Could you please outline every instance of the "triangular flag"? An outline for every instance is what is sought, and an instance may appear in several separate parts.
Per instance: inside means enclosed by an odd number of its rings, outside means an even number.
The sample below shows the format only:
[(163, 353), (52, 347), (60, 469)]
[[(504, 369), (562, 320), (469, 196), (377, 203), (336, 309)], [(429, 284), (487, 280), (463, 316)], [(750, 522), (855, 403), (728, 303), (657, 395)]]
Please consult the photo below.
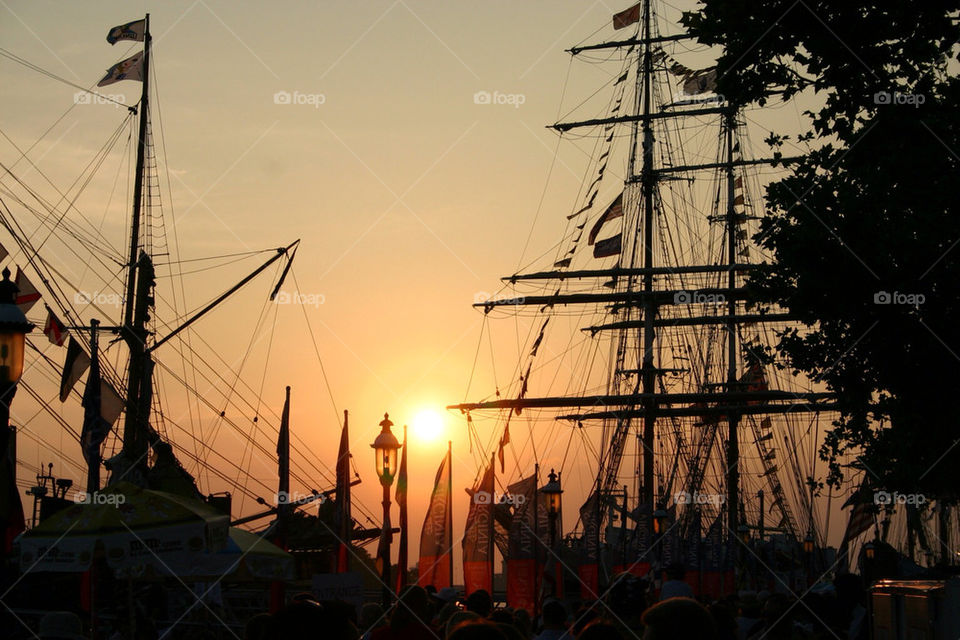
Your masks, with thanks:
[(2, 244), (0, 244), (0, 261), (4, 260), (9, 254), (8, 252)]
[(112, 45), (121, 40), (144, 41), (145, 27), (145, 19), (138, 20), (114, 27), (108, 32), (107, 39), (108, 43)]
[(142, 81), (142, 72), (143, 52), (140, 52), (114, 65), (108, 69), (104, 77), (98, 82), (97, 87), (103, 87), (124, 80), (133, 80)]
[(81, 378), (83, 374), (90, 365), (90, 358), (84, 351), (79, 343), (71, 337), (69, 341), (67, 354), (61, 378), (60, 391), (60, 401), (65, 402), (74, 386), (77, 381)]

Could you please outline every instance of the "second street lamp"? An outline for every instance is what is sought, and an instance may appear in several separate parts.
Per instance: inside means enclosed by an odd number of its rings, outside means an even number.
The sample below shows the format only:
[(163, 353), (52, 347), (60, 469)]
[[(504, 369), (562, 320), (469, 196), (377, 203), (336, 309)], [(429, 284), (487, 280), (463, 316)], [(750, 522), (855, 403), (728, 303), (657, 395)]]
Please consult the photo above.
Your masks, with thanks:
[(390, 581), (391, 570), (390, 563), (390, 548), (392, 541), (392, 534), (390, 518), (390, 489), (397, 472), (397, 452), (401, 445), (390, 429), (394, 425), (389, 419), (389, 415), (385, 412), (384, 419), (380, 422), (381, 432), (371, 446), (375, 451), (375, 457), (376, 471), (381, 483), (383, 491), (383, 520), (379, 553), (379, 558), (382, 564), (383, 598), (383, 604), (386, 609), (391, 604)]
[[(10, 404), (16, 392), (17, 384), (23, 372), (25, 345), (25, 337), (35, 326), (28, 322), (24, 314), (16, 304), (17, 286), (10, 279), (10, 271), (5, 267), (2, 273), (3, 279), (0, 283), (0, 461), (5, 456), (10, 456), (10, 464), (15, 466), (15, 437), (9, 424)], [(16, 499), (19, 503), (19, 494)]]
[[(562, 490), (556, 474), (552, 468), (549, 477), (549, 481), (540, 489), (540, 493), (546, 498), (549, 523), (550, 547), (551, 553), (556, 553), (557, 523), (557, 518), (560, 510)], [(556, 583), (554, 586), (554, 595), (558, 594)], [(554, 566), (559, 566), (555, 561)]]

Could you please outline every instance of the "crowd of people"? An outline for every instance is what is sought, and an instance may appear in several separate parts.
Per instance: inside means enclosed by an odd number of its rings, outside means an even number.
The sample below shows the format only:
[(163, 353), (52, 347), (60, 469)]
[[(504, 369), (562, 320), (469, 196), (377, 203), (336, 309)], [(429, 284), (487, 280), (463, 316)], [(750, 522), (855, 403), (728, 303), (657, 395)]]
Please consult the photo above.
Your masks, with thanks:
[[(359, 610), (344, 602), (318, 601), (307, 593), (294, 597), (292, 602), (274, 614), (258, 614), (245, 623), (244, 640), (488, 640), (867, 640), (865, 589), (858, 576), (851, 574), (839, 575), (835, 581), (806, 591), (801, 597), (780, 593), (746, 591), (711, 602), (695, 599), (683, 586), (666, 581), (655, 591), (647, 580), (624, 574), (616, 579), (602, 599), (571, 608), (559, 599), (546, 599), (535, 618), (524, 608), (496, 607), (490, 593), (480, 589), (461, 599), (453, 588), (406, 587), (395, 604), (386, 611), (379, 604), (367, 603)], [(39, 638), (46, 640), (83, 638), (78, 620), (70, 620), (61, 613), (54, 613), (40, 625)]]

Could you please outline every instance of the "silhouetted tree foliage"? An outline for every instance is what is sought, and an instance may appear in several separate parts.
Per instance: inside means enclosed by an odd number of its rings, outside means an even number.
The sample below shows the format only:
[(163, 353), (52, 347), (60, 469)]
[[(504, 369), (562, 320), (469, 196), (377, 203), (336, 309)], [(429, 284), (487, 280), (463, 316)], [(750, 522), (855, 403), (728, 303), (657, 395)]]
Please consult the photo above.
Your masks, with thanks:
[(804, 160), (790, 166), (790, 175), (767, 186), (765, 215), (756, 240), (775, 257), (751, 278), (750, 287), (759, 305), (780, 304), (796, 314), (807, 328), (782, 333), (776, 350), (788, 366), (826, 384), (839, 397), (841, 416), (828, 433), (821, 455), (831, 462), (831, 481), (842, 477), (839, 455), (858, 451), (876, 486), (955, 499), (960, 491), (960, 424), (957, 401), (960, 396), (960, 207), (960, 82), (955, 78), (960, 1), (918, 0), (849, 1), (845, 0), (703, 0), (699, 12), (685, 14), (684, 23), (702, 42), (724, 46), (718, 63), (719, 91), (736, 105), (775, 103), (804, 91), (816, 93), (818, 107), (808, 112), (801, 132), (772, 132), (767, 141), (778, 152), (791, 135), (812, 150)]

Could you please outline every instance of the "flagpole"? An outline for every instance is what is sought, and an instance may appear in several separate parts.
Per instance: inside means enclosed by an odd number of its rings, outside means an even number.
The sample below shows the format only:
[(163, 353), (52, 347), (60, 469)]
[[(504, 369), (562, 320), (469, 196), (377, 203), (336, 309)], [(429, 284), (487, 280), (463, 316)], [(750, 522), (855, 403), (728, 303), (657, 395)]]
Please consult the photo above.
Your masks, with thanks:
[[(452, 506), (452, 441), (448, 440), (447, 465), (448, 487), (447, 496), (446, 521), (446, 531), (451, 533), (451, 539), (453, 529)], [(449, 566), (449, 586), (452, 588), (454, 584), (453, 579), (453, 554), (451, 548), (448, 552), (450, 556), (448, 564)]]
[(495, 499), (496, 488), (495, 471), (495, 453), (491, 452), (491, 486), (493, 495), (490, 496), (489, 525), (489, 560), (491, 573), (490, 592), (491, 600), (493, 599), (494, 591), (495, 566), (494, 547), (495, 524), (494, 524), (496, 500)]
[[(100, 480), (99, 466), (100, 468), (99, 445), (97, 448), (98, 455), (94, 458), (88, 460), (86, 491), (89, 497), (99, 490)], [(90, 330), (91, 363), (90, 372), (94, 371), (94, 361), (98, 362), (98, 329), (99, 321), (96, 319), (91, 319)], [(102, 407), (96, 407), (97, 412), (102, 414)], [(85, 413), (91, 410), (85, 408)], [(81, 448), (85, 444), (81, 442)]]
[[(146, 348), (147, 333), (145, 327), (147, 313), (149, 289), (152, 285), (153, 270), (148, 258), (142, 269), (139, 260), (141, 215), (143, 195), (149, 96), (149, 65), (152, 39), (149, 28), (149, 13), (144, 18), (144, 50), (141, 75), (142, 91), (139, 109), (139, 124), (131, 225), (126, 300), (123, 323), (124, 335), (130, 354), (128, 366), (126, 414), (122, 439), (122, 451), (125, 456), (123, 469), (116, 469), (119, 475), (135, 482), (144, 482), (142, 474), (137, 471), (146, 471), (147, 428), (149, 405), (144, 400), (143, 388), (149, 385), (150, 368), (150, 355)], [(138, 272), (140, 283), (138, 287)]]
[(540, 614), (541, 586), (542, 577), (539, 559), (540, 555), (539, 518), (539, 464), (535, 462), (535, 471), (533, 497), (534, 519), (534, 536), (536, 541), (534, 555), (534, 588), (535, 592), (534, 597), (534, 619)]

